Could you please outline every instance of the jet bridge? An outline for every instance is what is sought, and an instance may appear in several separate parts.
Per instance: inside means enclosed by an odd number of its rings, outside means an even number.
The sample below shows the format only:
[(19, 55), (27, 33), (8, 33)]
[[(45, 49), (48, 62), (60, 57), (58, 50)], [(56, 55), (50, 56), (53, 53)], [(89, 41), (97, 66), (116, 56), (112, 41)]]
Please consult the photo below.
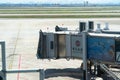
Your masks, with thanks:
[(80, 58), (81, 60), (82, 56), (82, 49), (83, 51), (82, 46), (82, 34), (81, 34), (74, 32), (60, 32), (48, 33), (40, 31), (40, 35), (38, 47), (37, 53), (37, 57), (41, 59), (57, 59), (64, 58), (68, 59), (73, 58)]
[(39, 35), (39, 40), (37, 54), (37, 58), (40, 59), (56, 59), (65, 58), (69, 60), (70, 59), (74, 59), (74, 58), (78, 59), (82, 59), (83, 55), (83, 44), (82, 44), (83, 42), (82, 31), (92, 31), (94, 28), (94, 23), (91, 21), (87, 22), (80, 22), (79, 30), (67, 30), (67, 28), (63, 28), (56, 26), (55, 28), (55, 32), (42, 32), (42, 30), (40, 30)]
[[(114, 79), (116, 80), (120, 80), (119, 75), (120, 74), (115, 71), (110, 70), (109, 66), (117, 65), (120, 65), (120, 36), (119, 32), (115, 32), (111, 31), (108, 30), (108, 26), (107, 25), (107, 29), (104, 30), (100, 29), (100, 25), (98, 25), (98, 27), (95, 32), (93, 29), (94, 29), (94, 23), (90, 21), (91, 22), (80, 22), (79, 30), (75, 31), (77, 30), (70, 31), (66, 29), (64, 30), (58, 27), (58, 25), (55, 29), (56, 32), (42, 32), (42, 30), (40, 30), (38, 47), (37, 54), (38, 59), (58, 59), (65, 58), (69, 60), (70, 59), (74, 59), (72, 58), (79, 59), (83, 59), (83, 70), (85, 77), (84, 75), (84, 80), (88, 80), (88, 74), (89, 70), (92, 65), (88, 66), (87, 62), (89, 61), (93, 63), (95, 69), (96, 70), (98, 75), (100, 73), (99, 68), (101, 68), (101, 70), (109, 75)], [(106, 66), (107, 64), (108, 66)], [(95, 67), (96, 66), (98, 67)]]

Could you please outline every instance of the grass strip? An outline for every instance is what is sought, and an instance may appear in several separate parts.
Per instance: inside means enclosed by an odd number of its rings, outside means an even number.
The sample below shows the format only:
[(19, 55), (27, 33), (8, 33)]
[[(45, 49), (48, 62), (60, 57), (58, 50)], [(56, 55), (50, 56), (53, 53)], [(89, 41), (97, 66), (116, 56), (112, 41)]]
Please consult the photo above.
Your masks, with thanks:
[(0, 16), (0, 18), (116, 18), (120, 17), (120, 15), (41, 15), (37, 16), (39, 15), (34, 15), (22, 16), (18, 16), (14, 15), (16, 16)]

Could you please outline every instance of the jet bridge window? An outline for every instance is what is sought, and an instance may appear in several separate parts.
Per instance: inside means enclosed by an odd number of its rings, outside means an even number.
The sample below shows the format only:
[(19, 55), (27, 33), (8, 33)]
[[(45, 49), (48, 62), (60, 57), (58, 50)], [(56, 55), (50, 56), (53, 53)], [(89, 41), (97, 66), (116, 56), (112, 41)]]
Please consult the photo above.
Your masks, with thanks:
[(54, 48), (53, 44), (53, 41), (51, 41), (50, 44), (50, 49), (53, 49)]
[(116, 43), (115, 49), (116, 53), (116, 61), (119, 62), (120, 62), (120, 39), (116, 39), (115, 43)]

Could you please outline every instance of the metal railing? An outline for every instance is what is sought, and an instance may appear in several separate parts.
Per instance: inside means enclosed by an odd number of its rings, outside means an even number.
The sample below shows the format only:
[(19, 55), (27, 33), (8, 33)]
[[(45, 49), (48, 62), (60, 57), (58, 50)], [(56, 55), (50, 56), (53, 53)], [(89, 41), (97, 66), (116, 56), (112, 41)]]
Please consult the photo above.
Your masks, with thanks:
[(2, 79), (3, 80), (7, 80), (6, 76), (7, 78), (6, 74), (17, 73), (28, 73), (35, 72), (39, 72), (39, 80), (44, 80), (45, 74), (44, 75), (44, 70), (42, 69), (38, 69), (24, 70), (7, 70), (6, 67), (6, 51), (5, 53), (6, 50), (5, 45), (5, 41), (0, 41), (1, 49), (2, 56), (1, 54), (2, 58), (2, 70), (0, 72), (0, 76)]
[(110, 70), (109, 69), (106, 65), (102, 64), (100, 64), (100, 67), (108, 74), (114, 79), (116, 80), (120, 80), (120, 79), (115, 73)]

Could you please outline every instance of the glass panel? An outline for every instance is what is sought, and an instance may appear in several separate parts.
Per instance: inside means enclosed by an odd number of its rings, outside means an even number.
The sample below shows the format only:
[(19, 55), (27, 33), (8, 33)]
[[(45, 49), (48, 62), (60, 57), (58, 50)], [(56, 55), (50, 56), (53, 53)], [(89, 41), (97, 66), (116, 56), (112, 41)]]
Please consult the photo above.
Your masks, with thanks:
[(116, 39), (116, 44), (115, 48), (116, 54), (116, 61), (119, 62), (120, 62), (120, 39)]

